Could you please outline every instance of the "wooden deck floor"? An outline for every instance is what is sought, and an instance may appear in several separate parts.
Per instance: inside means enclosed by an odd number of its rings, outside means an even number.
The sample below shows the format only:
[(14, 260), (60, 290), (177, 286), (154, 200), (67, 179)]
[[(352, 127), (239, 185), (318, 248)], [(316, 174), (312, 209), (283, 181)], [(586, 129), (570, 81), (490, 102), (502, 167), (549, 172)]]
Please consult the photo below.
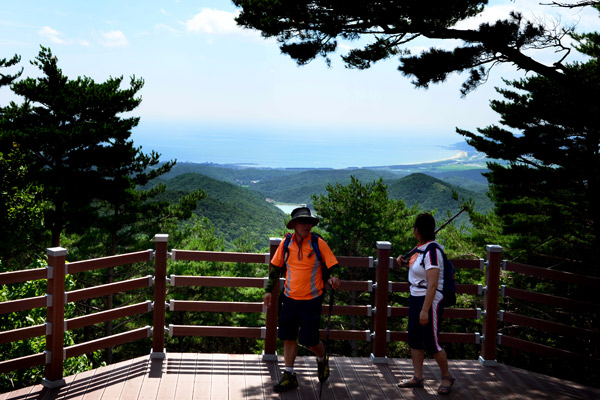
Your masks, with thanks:
[[(51, 390), (38, 385), (0, 395), (0, 400), (11, 399), (83, 399), (88, 400), (187, 399), (319, 399), (319, 383), (316, 378), (316, 364), (313, 357), (298, 357), (296, 367), (300, 385), (299, 389), (280, 395), (273, 393), (272, 384), (279, 380), (279, 370), (275, 362), (263, 362), (258, 355), (169, 353), (166, 360), (150, 360), (148, 355), (65, 378), (67, 383), (63, 388)], [(395, 384), (401, 379), (412, 376), (411, 360), (404, 359), (390, 359), (388, 364), (372, 364), (369, 359), (333, 356), (330, 362), (331, 377), (323, 386), (322, 399), (437, 399), (600, 399), (600, 390), (507, 366), (483, 367), (475, 360), (450, 361), (450, 368), (457, 380), (450, 396), (438, 396), (439, 370), (433, 360), (427, 360), (425, 369), (426, 387), (421, 389), (399, 389)]]

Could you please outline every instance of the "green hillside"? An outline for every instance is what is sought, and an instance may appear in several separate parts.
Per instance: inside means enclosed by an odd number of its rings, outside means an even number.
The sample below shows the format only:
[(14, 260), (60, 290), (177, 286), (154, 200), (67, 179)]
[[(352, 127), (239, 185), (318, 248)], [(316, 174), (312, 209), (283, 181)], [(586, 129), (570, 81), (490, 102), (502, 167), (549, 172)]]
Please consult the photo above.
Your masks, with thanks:
[(318, 195), (326, 193), (327, 184), (333, 184), (338, 183), (344, 185), (350, 183), (352, 175), (361, 181), (369, 182), (377, 180), (381, 177), (385, 180), (390, 180), (397, 179), (397, 175), (389, 172), (379, 170), (359, 169), (327, 170), (307, 170), (283, 177), (279, 177), (259, 182), (250, 186), (251, 189), (261, 192), (266, 196), (278, 202), (312, 204), (311, 195), (315, 194)]
[[(445, 215), (446, 209), (455, 214), (459, 209), (457, 201), (452, 198), (452, 192), (455, 191), (458, 195), (460, 199), (473, 199), (476, 211), (483, 212), (490, 210), (493, 206), (492, 202), (485, 193), (471, 191), (448, 183), (425, 174), (416, 173), (389, 183), (388, 184), (388, 194), (390, 198), (397, 199), (403, 199), (409, 207), (417, 202), (421, 209), (428, 210), (438, 209), (438, 215)], [(461, 216), (464, 222), (464, 216)]]
[(242, 185), (247, 185), (253, 182), (266, 180), (298, 173), (299, 169), (286, 169), (256, 168), (230, 165), (187, 163), (183, 163), (178, 163), (172, 168), (170, 172), (162, 176), (163, 179), (171, 179), (179, 175), (189, 173), (195, 173), (200, 174), (222, 181)]
[[(459, 203), (451, 197), (454, 190), (462, 199), (474, 199), (476, 211), (487, 212), (494, 205), (485, 194), (487, 186), (483, 183), (482, 170), (465, 172), (463, 177), (454, 173), (444, 174), (445, 179), (457, 181), (458, 186), (422, 173), (414, 173), (398, 179), (398, 174), (384, 170), (360, 169), (329, 170), (325, 169), (291, 170), (278, 170), (246, 168), (229, 168), (218, 166), (195, 164), (185, 164), (170, 174), (171, 179), (161, 179), (167, 186), (167, 198), (174, 200), (200, 187), (207, 195), (200, 203), (195, 213), (200, 216), (206, 216), (215, 227), (217, 235), (230, 244), (237, 238), (246, 234), (249, 239), (255, 240), (258, 246), (265, 246), (267, 239), (283, 227), (285, 214), (265, 199), (271, 199), (277, 202), (297, 204), (303, 203), (312, 206), (311, 196), (325, 194), (327, 185), (338, 183), (344, 185), (350, 183), (350, 177), (354, 176), (363, 182), (372, 182), (382, 178), (388, 187), (389, 198), (404, 200), (408, 206), (418, 204), (420, 209), (433, 211), (437, 209), (440, 217), (446, 217), (446, 210), (453, 214), (457, 212)], [(213, 177), (193, 172), (182, 172), (187, 170), (196, 171), (202, 170), (213, 175)], [(467, 222), (466, 216), (462, 215), (457, 222)], [(476, 190), (470, 190), (465, 187), (471, 187)], [(247, 179), (248, 185), (242, 184)]]
[(167, 188), (167, 195), (171, 198), (180, 196), (200, 188), (206, 193), (207, 197), (200, 201), (199, 205), (195, 212), (198, 216), (207, 216), (215, 227), (217, 235), (224, 238), (229, 243), (246, 233), (250, 239), (256, 240), (260, 247), (268, 245), (268, 238), (274, 234), (276, 229), (280, 229), (284, 226), (285, 214), (276, 207), (266, 201), (259, 193), (251, 191), (234, 184), (217, 180), (200, 174), (186, 173), (165, 181)]

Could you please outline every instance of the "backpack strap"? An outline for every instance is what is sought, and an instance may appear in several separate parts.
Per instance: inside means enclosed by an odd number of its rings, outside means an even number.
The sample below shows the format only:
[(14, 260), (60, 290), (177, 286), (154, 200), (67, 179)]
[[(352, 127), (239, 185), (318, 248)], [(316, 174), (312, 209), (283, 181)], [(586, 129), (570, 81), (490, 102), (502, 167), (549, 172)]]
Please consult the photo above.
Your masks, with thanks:
[[(318, 241), (321, 237), (318, 233), (311, 232), (311, 240), (310, 244), (312, 250), (308, 257), (314, 253), (320, 263), (323, 280), (325, 283), (329, 278), (329, 271), (323, 260), (319, 247)], [(284, 252), (284, 268), (289, 256), (289, 247), (293, 233), (287, 233), (284, 238), (283, 250)]]
[[(439, 266), (439, 261), (437, 258), (437, 252), (434, 250), (439, 249), (442, 253), (442, 258), (443, 256), (443, 251), (438, 243), (432, 242), (426, 246), (425, 250), (419, 250), (417, 246), (414, 248), (405, 255), (404, 258), (409, 257), (416, 253), (423, 254), (421, 264), (425, 269), (424, 261), (427, 253), (430, 253), (430, 263), (432, 259), (432, 253), (437, 265)], [(417, 285), (417, 287), (427, 289), (427, 286)], [(435, 289), (441, 293), (443, 293), (440, 289)], [(441, 261), (443, 262), (443, 257)]]

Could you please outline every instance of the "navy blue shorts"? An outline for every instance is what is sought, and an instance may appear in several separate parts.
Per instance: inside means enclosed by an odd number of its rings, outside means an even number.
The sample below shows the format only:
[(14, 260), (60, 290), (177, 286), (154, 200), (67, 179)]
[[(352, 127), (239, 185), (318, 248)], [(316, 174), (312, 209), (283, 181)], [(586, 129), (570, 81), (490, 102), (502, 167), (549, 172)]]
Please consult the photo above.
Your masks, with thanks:
[(408, 334), (408, 343), (411, 349), (425, 350), (432, 355), (437, 353), (443, 349), (439, 343), (438, 337), (439, 335), (439, 327), (443, 311), (443, 307), (438, 295), (434, 300), (430, 309), (428, 323), (422, 327), (419, 320), (420, 314), (426, 296), (411, 296), (409, 298)]
[(322, 303), (324, 295), (318, 297), (310, 300), (295, 300), (281, 294), (282, 302), (279, 312), (279, 323), (278, 338), (282, 340), (298, 340), (301, 345), (308, 347), (315, 346), (320, 342), (319, 333), (321, 318)]

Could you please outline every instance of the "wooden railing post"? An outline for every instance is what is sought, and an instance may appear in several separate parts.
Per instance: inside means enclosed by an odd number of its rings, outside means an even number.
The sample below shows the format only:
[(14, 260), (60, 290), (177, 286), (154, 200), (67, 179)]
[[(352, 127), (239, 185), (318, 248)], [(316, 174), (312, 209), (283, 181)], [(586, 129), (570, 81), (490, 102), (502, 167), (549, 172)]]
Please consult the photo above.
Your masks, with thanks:
[(153, 321), (153, 346), (151, 354), (151, 358), (165, 358), (166, 352), (164, 347), (165, 339), (165, 315), (166, 283), (167, 250), (168, 240), (168, 234), (155, 234), (155, 265), (154, 288)]
[(487, 256), (486, 281), (486, 288), (484, 296), (484, 305), (485, 313), (483, 327), (483, 340), (481, 354), (479, 358), (480, 363), (485, 366), (497, 366), (496, 355), (497, 332), (498, 320), (498, 311), (499, 289), (502, 252), (502, 247), (495, 245), (486, 245)]
[(52, 388), (56, 388), (65, 385), (65, 381), (63, 377), (64, 345), (64, 310), (65, 288), (65, 277), (66, 273), (65, 263), (67, 250), (61, 247), (47, 248), (48, 264), (47, 297), (47, 316), (45, 377), (42, 382), (45, 387)]
[(374, 338), (371, 357), (372, 362), (377, 363), (388, 363), (386, 353), (388, 333), (387, 329), (388, 307), (389, 274), (390, 264), (391, 243), (386, 241), (377, 241), (377, 253), (376, 282), (374, 310), (375, 315), (373, 324), (374, 328)]
[[(276, 281), (272, 293), (272, 298), (271, 307), (266, 310), (266, 323), (265, 342), (265, 346), (262, 357), (263, 361), (277, 361), (277, 355), (276, 349), (277, 341), (277, 327), (279, 298), (279, 281)], [(270, 238), (270, 255), (269, 259), (272, 259), (281, 241), (281, 238)], [(269, 265), (269, 273), (270, 271), (270, 263)]]

